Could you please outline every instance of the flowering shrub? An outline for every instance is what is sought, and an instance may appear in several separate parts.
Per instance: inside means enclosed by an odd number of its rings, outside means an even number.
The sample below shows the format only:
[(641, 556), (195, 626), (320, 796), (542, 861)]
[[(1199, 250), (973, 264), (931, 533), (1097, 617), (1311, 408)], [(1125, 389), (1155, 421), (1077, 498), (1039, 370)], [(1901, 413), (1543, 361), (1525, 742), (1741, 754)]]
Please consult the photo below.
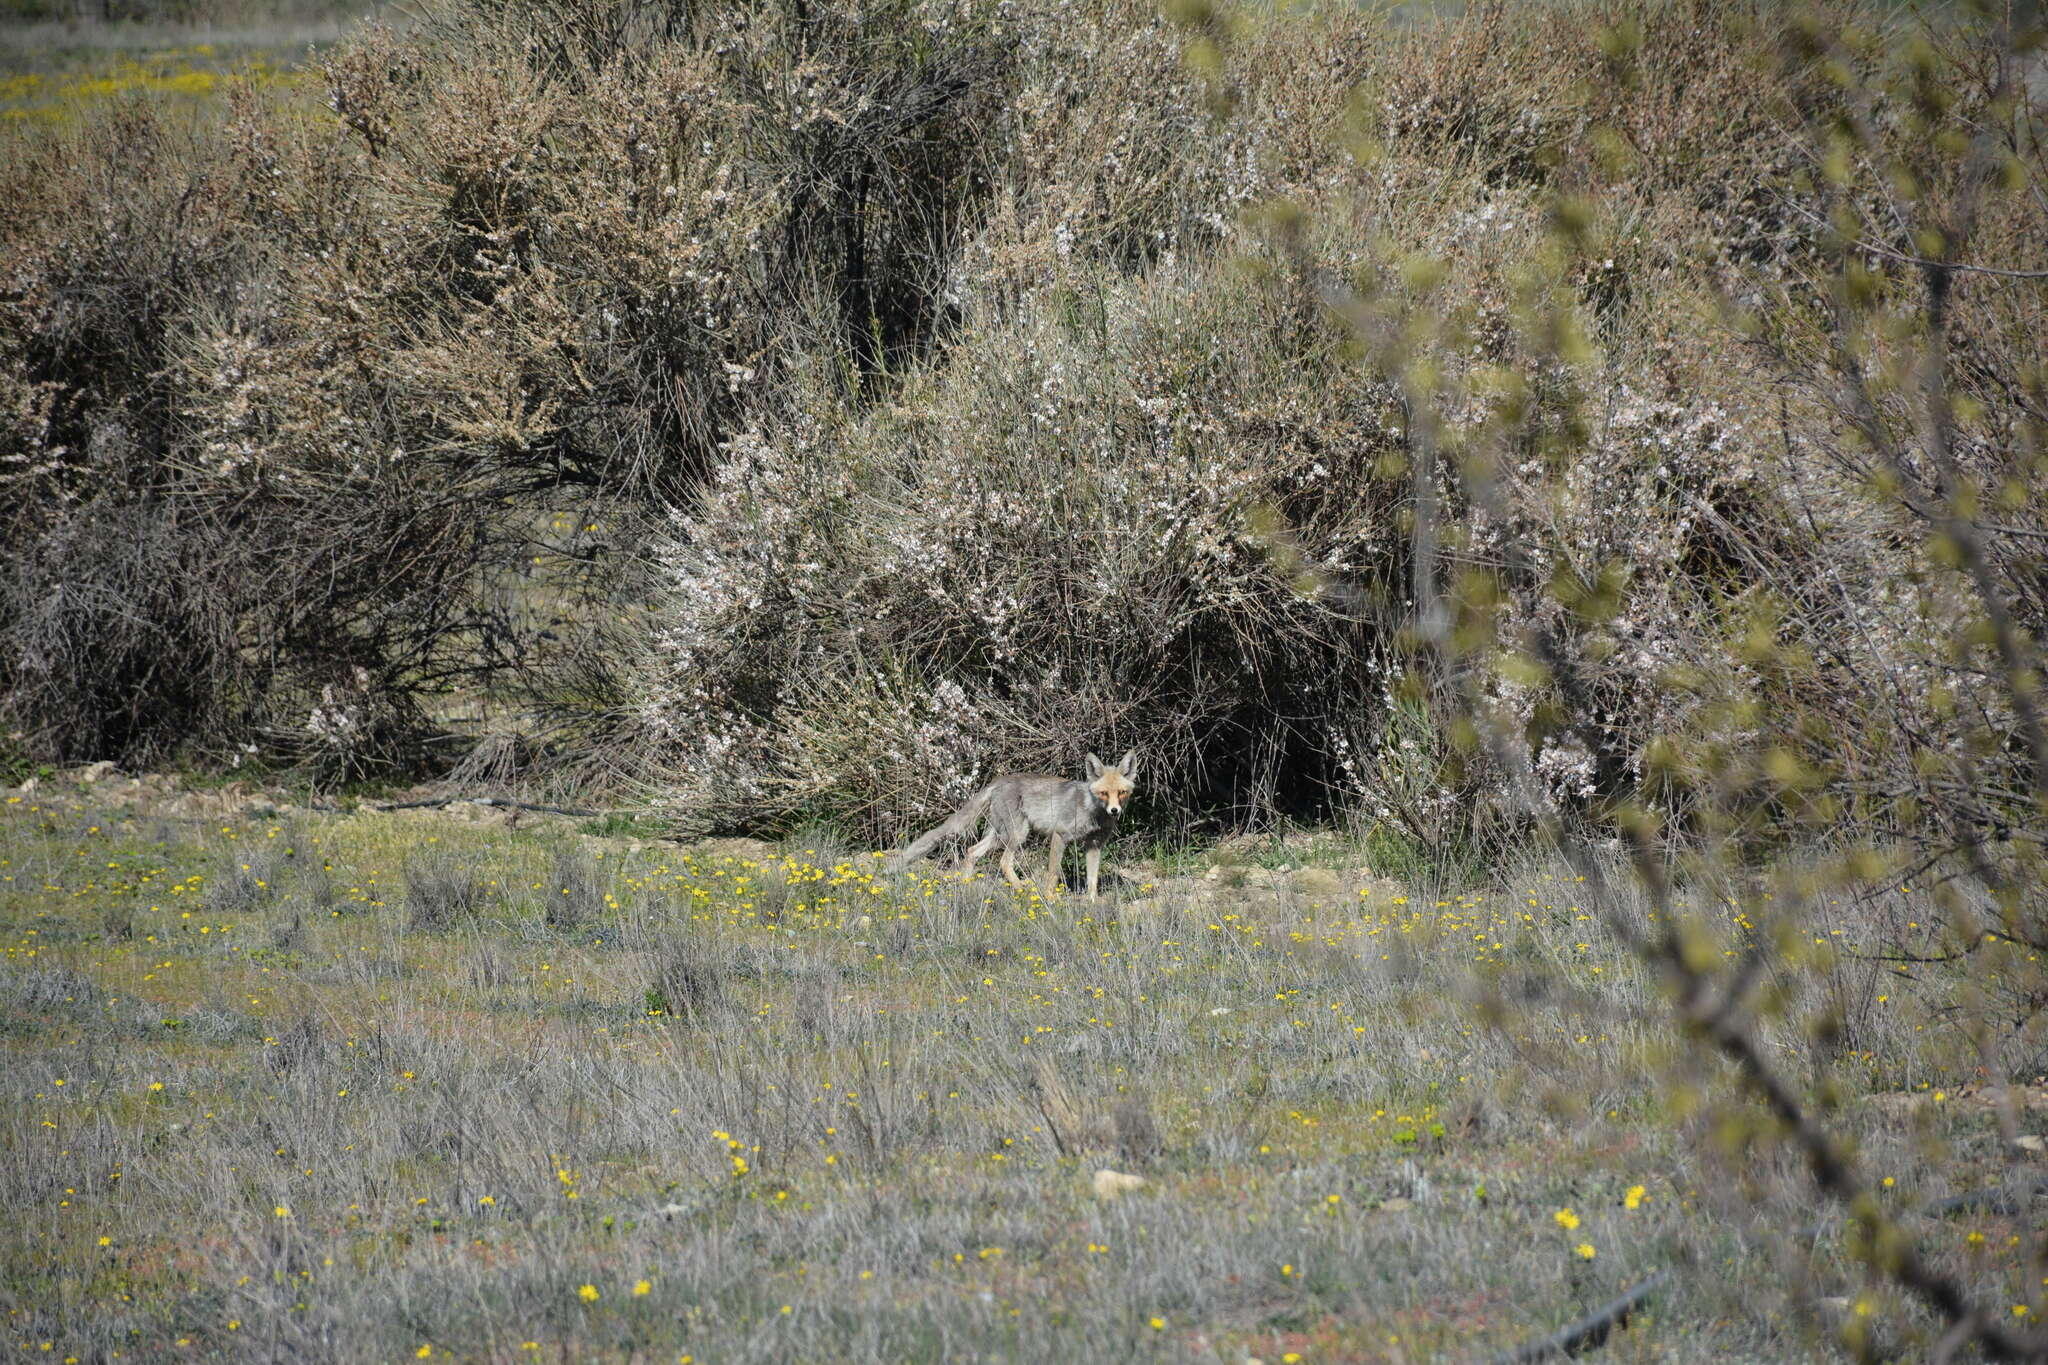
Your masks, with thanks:
[[(1460, 730), (1439, 678), (1403, 676), (1419, 590), (1465, 592), (1503, 642), (1543, 632), (1585, 685), (1591, 728), (1566, 724), (1550, 680), (1489, 669), (1484, 696), (1519, 733), (1549, 794), (1591, 808), (1636, 789), (1680, 807), (1713, 766), (1664, 742), (1810, 744), (1808, 716), (1870, 737), (1852, 765), (1875, 787), (1909, 749), (1859, 721), (1883, 705), (2004, 714), (1979, 674), (1935, 660), (1952, 580), (1864, 489), (1874, 473), (1841, 432), (1915, 420), (1897, 385), (1845, 407), (1830, 346), (1833, 272), (1806, 129), (1851, 115), (1946, 194), (1965, 182), (1922, 139), (1910, 89), (1885, 87), (1852, 111), (1842, 83), (1884, 68), (1882, 43), (1846, 48), (1837, 69), (1782, 60), (1801, 32), (1698, 0), (1593, 24), (1576, 44), (1499, 7), (1440, 24), (1391, 25), (1366, 13), (1202, 14), (1190, 30), (1135, 2), (765, 6), (742, 15), (620, 0), (437, 7), (404, 32), (368, 24), (319, 59), (320, 110), (276, 82), (226, 82), (211, 122), (122, 98), (70, 128), (19, 132), (0, 209), (0, 469), (12, 555), (0, 578), (0, 699), (12, 745), (44, 757), (152, 756), (183, 744), (358, 770), (419, 759), (433, 692), (481, 686), (583, 721), (583, 753), (626, 754), (680, 816), (720, 826), (824, 813), (890, 835), (1006, 767), (1069, 769), (1088, 746), (1145, 750), (1150, 812), (1237, 820), (1350, 808), (1438, 847), (1495, 828), (1502, 776)], [(2024, 512), (2029, 308), (2024, 283), (1981, 276), (1953, 297), (1959, 466)], [(2004, 195), (1977, 214), (1975, 241), (2016, 260), (2036, 236), (2021, 200)], [(1900, 260), (1864, 253), (1871, 305), (1906, 320)], [(1992, 540), (2026, 623), (2042, 616), (2019, 538)], [(1493, 494), (1473, 499), (1461, 466), (1499, 448)], [(1802, 651), (1764, 667), (1739, 645), (1761, 631)], [(1996, 113), (1990, 89), (1964, 83), (1958, 110)], [(1842, 200), (1874, 212), (1883, 190), (1859, 180)], [(1904, 355), (1880, 328), (1873, 364)]]
[[(655, 556), (664, 576), (645, 715), (682, 763), (676, 807), (728, 819), (824, 806), (881, 829), (955, 803), (997, 769), (1074, 766), (1081, 746), (1142, 742), (1151, 782), (1187, 801), (1261, 786), (1272, 801), (1288, 765), (1370, 704), (1347, 684), (1369, 676), (1383, 627), (1363, 601), (1336, 612), (1275, 565), (1292, 556), (1376, 576), (1403, 554), (1394, 522), (1401, 486), (1375, 477), (1375, 462), (1393, 447), (1377, 416), (1388, 395), (1367, 377), (1334, 362), (1328, 321), (1302, 314), (1298, 292), (1283, 278), (1238, 283), (1164, 273), (1104, 293), (1104, 332), (1077, 336), (1054, 301), (1017, 321), (964, 334), (941, 370), (915, 377), (886, 409), (858, 411), (822, 393), (795, 419), (735, 437), (697, 509), (679, 515)], [(1281, 725), (1247, 745), (1254, 717), (1277, 716)], [(1285, 544), (1259, 527), (1284, 515), (1294, 528)], [(1304, 369), (1298, 340), (1327, 353)]]
[[(894, 26), (810, 19), (802, 6), (663, 30), (648, 5), (446, 7), (402, 34), (370, 23), (321, 60), (327, 112), (310, 118), (292, 94), (245, 81), (200, 125), (130, 98), (68, 130), (27, 132), (8, 164), (7, 319), (0, 334), (0, 467), (11, 543), (0, 694), (16, 743), (42, 756), (150, 756), (256, 736), (285, 759), (334, 754), (333, 693), (369, 678), (396, 730), (374, 745), (352, 726), (347, 767), (411, 756), (426, 694), (457, 684), (509, 684), (536, 701), (602, 709), (638, 509), (691, 488), (726, 435), (813, 356), (878, 370), (928, 346), (943, 316), (935, 274), (974, 197), (973, 164), (1002, 79), (1000, 23), (980, 10), (936, 4)], [(92, 526), (138, 544), (175, 546), (139, 573), (78, 559), (107, 542)], [(50, 592), (112, 574), (150, 579), (153, 609), (132, 620), (111, 591)], [(109, 678), (105, 693), (71, 686), (79, 674)]]

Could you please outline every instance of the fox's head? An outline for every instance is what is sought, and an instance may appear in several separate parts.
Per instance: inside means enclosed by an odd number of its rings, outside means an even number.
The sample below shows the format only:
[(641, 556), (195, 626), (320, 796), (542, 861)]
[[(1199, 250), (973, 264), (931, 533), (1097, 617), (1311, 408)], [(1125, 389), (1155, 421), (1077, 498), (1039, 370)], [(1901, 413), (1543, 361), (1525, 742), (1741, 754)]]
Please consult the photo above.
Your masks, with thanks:
[(1126, 752), (1115, 765), (1105, 765), (1093, 752), (1086, 755), (1086, 770), (1091, 792), (1111, 815), (1118, 815), (1135, 790), (1136, 762), (1135, 750)]

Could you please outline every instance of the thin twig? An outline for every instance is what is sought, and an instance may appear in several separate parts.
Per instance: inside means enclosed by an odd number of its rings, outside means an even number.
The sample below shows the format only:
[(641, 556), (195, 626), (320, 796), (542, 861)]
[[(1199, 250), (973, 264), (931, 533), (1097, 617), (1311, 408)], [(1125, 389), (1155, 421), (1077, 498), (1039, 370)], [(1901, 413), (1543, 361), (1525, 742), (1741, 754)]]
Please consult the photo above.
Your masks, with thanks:
[[(2025, 280), (2048, 279), (2048, 270), (2015, 270), (1957, 262), (1939, 261), (1903, 252), (1858, 238), (1843, 244), (1846, 248), (1867, 252), (1923, 269), (1935, 269), (1982, 274), (2002, 278)], [(1786, 207), (1817, 225), (1832, 231), (1831, 226), (1810, 210), (1788, 197), (1780, 200)]]
[(369, 809), (384, 812), (417, 809), (441, 808), (453, 804), (468, 804), (485, 807), (503, 808), (585, 818), (635, 814), (629, 811), (570, 808), (524, 802), (505, 798), (483, 797), (457, 797), (452, 796), (412, 801), (374, 804)]
[(1671, 1282), (1673, 1273), (1667, 1268), (1656, 1272), (1620, 1296), (1545, 1337), (1494, 1357), (1494, 1365), (1522, 1365), (1555, 1357), (1577, 1355), (1583, 1350), (1604, 1345), (1611, 1331), (1618, 1327), (1626, 1327), (1629, 1314), (1650, 1295)]

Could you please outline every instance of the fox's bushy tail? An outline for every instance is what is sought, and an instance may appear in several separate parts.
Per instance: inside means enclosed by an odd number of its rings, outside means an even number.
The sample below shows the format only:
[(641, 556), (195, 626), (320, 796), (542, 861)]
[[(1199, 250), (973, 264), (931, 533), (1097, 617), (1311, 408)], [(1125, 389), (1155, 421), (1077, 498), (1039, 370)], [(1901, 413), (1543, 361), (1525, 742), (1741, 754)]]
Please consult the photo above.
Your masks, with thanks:
[(993, 783), (975, 793), (958, 811), (941, 824), (923, 834), (888, 859), (885, 865), (889, 871), (900, 871), (927, 854), (947, 838), (964, 838), (972, 834), (989, 807), (994, 788)]

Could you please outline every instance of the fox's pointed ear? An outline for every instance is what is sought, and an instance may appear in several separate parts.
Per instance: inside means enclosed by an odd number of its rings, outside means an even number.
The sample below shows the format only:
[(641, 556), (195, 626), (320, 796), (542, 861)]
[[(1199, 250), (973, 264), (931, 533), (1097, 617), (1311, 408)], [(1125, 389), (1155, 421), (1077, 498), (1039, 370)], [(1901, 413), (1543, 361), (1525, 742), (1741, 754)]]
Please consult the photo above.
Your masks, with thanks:
[(1091, 752), (1086, 755), (1085, 762), (1085, 771), (1088, 779), (1092, 781), (1100, 776), (1104, 766), (1097, 755)]
[(1128, 779), (1134, 779), (1137, 771), (1137, 761), (1135, 749), (1126, 751), (1116, 766), (1121, 773)]

